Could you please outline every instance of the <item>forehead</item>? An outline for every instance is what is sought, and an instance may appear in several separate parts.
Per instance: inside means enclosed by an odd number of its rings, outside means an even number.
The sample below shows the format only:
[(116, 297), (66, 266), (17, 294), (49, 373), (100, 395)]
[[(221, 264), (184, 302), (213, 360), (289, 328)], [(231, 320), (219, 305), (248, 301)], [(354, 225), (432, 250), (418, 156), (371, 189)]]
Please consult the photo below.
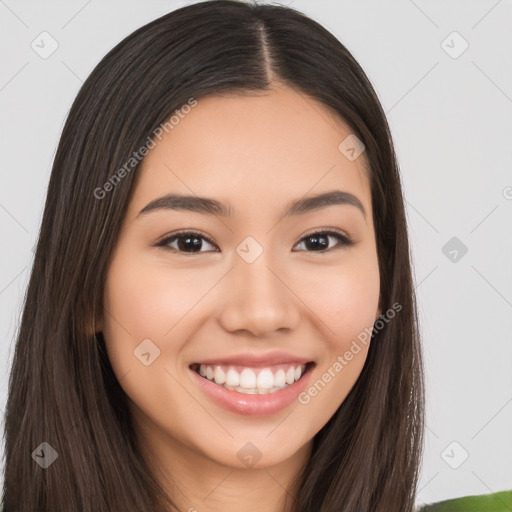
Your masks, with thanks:
[(250, 208), (264, 210), (307, 195), (337, 189), (355, 194), (364, 205), (367, 212), (371, 212), (370, 192), (364, 153), (352, 162), (339, 149), (340, 143), (352, 133), (349, 127), (327, 107), (313, 99), (286, 87), (277, 87), (269, 91), (260, 91), (250, 95), (230, 94), (211, 96), (197, 100), (197, 105), (176, 116), (172, 127), (162, 133), (161, 140), (155, 139), (156, 145), (147, 155), (139, 168), (131, 208), (131, 215), (135, 216), (146, 203), (158, 196), (172, 192), (184, 194), (214, 197), (231, 205), (236, 215)]

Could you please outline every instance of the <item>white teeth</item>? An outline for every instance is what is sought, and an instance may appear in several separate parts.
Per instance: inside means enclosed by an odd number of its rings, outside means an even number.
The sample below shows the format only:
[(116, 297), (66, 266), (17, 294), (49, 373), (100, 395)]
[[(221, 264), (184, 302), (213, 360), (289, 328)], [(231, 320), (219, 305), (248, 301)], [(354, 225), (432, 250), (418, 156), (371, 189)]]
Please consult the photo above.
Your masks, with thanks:
[(274, 376), (270, 370), (268, 369), (263, 369), (259, 374), (257, 378), (257, 380), (256, 387), (260, 389), (270, 389), (275, 386), (274, 385)]
[(233, 390), (247, 394), (258, 394), (258, 389), (253, 389), (255, 388), (250, 389), (241, 387), (237, 387)]
[(278, 387), (283, 387), (286, 383), (286, 375), (283, 369), (279, 369), (274, 376), (274, 385)]
[(240, 375), (233, 369), (229, 369), (226, 376), (226, 383), (225, 381), (226, 386), (237, 387), (240, 385)]
[(256, 388), (248, 389), (240, 387), (233, 388), (229, 387), (227, 388), (231, 390), (232, 390), (246, 394), (265, 394), (272, 393), (279, 390), (284, 388), (287, 385), (280, 387), (273, 387), (269, 389), (264, 389)]
[(250, 368), (246, 368), (241, 372), (240, 377), (240, 387), (247, 389), (251, 389), (256, 387), (256, 376), (253, 370), (249, 369)]
[(275, 392), (291, 384), (300, 379), (307, 365), (294, 367), (290, 366), (285, 373), (284, 369), (280, 368), (274, 374), (270, 368), (264, 368), (260, 370), (257, 376), (255, 371), (251, 368), (244, 368), (240, 374), (233, 368), (229, 368), (227, 371), (219, 365), (212, 366), (201, 364), (198, 369), (198, 373), (209, 380), (228, 389), (248, 394), (263, 394)]
[(224, 384), (226, 381), (226, 375), (220, 366), (216, 366), (214, 372), (214, 379), (217, 384)]

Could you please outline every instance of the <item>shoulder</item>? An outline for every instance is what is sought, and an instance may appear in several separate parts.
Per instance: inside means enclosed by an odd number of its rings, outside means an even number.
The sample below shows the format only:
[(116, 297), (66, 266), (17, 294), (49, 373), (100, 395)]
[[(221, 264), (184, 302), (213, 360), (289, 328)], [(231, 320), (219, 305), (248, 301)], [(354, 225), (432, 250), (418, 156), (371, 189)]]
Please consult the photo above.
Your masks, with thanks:
[(417, 510), (417, 512), (508, 512), (512, 511), (512, 490), (508, 490), (495, 493), (483, 495), (461, 497), (421, 506)]

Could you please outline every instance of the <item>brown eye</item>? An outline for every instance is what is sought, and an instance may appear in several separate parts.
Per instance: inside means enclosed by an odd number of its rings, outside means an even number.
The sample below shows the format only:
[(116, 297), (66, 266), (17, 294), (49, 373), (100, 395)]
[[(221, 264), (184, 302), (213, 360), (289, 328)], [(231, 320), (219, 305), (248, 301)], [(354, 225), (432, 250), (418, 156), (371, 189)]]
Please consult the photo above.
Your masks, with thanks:
[[(198, 254), (206, 252), (211, 252), (211, 249), (201, 250), (209, 245), (215, 249), (215, 244), (208, 238), (198, 232), (190, 231), (184, 231), (165, 238), (156, 245), (165, 249), (184, 254)], [(307, 252), (318, 252), (322, 253), (331, 250), (353, 245), (355, 243), (348, 237), (335, 231), (321, 231), (319, 230), (304, 237), (298, 245), (303, 244)], [(339, 242), (332, 247), (332, 240)]]
[(182, 232), (166, 238), (157, 244), (157, 246), (172, 250), (176, 252), (179, 252), (191, 254), (198, 254), (202, 252), (209, 252), (207, 251), (200, 251), (207, 245), (214, 246), (214, 244), (205, 236), (195, 232), (188, 231), (186, 232)]
[[(345, 246), (349, 246), (353, 245), (353, 241), (346, 236), (334, 231), (318, 231), (308, 235), (302, 239), (300, 243), (304, 243), (307, 251), (310, 252), (323, 252), (333, 248), (336, 249)], [(333, 247), (329, 247), (330, 239), (334, 239), (338, 241), (338, 244)]]

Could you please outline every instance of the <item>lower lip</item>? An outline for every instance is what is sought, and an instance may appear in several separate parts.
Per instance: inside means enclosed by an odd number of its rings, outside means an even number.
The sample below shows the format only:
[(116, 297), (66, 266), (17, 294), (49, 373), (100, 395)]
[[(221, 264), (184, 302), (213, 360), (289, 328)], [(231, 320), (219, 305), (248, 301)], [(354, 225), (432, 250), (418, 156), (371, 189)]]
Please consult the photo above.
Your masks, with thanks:
[(304, 389), (307, 385), (314, 364), (309, 363), (308, 367), (300, 379), (292, 384), (278, 391), (261, 395), (257, 394), (245, 394), (227, 389), (201, 376), (195, 371), (190, 369), (195, 379), (203, 391), (215, 402), (224, 408), (235, 413), (247, 416), (266, 416), (277, 413), (290, 405)]

